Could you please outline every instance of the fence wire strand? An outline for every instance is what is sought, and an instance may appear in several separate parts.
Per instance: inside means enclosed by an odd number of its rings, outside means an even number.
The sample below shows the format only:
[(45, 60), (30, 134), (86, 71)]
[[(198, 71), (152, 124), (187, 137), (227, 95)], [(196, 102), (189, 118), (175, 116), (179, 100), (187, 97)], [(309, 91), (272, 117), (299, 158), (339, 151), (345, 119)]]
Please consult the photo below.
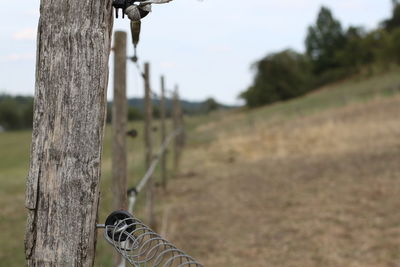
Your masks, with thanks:
[(162, 267), (183, 266), (204, 267), (199, 263), (195, 259), (173, 245), (140, 221), (128, 213), (125, 218), (120, 220), (116, 220), (113, 225), (106, 225), (104, 233), (105, 238), (116, 250), (123, 258), (135, 267)]

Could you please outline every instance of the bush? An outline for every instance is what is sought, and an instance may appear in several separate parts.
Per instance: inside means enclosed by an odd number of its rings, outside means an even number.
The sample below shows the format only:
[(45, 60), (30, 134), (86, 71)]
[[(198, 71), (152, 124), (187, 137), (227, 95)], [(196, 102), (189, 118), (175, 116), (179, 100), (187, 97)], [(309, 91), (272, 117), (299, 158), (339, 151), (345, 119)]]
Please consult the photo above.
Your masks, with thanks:
[(302, 55), (291, 50), (286, 50), (282, 52), (270, 55), (258, 62), (253, 66), (257, 71), (254, 83), (249, 89), (241, 94), (241, 98), (245, 100), (248, 106), (253, 107), (259, 106), (293, 98), (302, 95), (310, 90), (312, 82), (311, 66), (309, 61), (306, 56)]

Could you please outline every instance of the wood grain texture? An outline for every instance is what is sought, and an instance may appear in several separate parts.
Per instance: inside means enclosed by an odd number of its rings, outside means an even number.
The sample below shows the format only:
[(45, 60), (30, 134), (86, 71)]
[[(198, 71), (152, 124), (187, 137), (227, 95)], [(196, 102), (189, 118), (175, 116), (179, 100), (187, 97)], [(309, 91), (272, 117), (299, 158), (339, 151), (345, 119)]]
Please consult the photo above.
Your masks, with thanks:
[(25, 243), (25, 252), (28, 266), (93, 266), (96, 237), (96, 224), (99, 199), (99, 189), (100, 169), (106, 110), (106, 93), (108, 78), (108, 61), (110, 48), (112, 25), (112, 8), (110, 0), (77, 0), (63, 1), (41, 0), (40, 9), (40, 18), (38, 28), (34, 117), (30, 166), (27, 182), (26, 203), (28, 215)]

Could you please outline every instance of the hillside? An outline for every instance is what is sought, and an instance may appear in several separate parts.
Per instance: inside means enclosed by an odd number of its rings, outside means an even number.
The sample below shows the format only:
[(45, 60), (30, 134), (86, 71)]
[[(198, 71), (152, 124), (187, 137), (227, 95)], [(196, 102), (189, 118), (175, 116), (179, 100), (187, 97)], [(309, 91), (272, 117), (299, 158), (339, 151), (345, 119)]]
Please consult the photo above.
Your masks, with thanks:
[[(158, 193), (158, 216), (163, 234), (208, 266), (395, 266), (400, 260), (399, 255), (400, 233), (398, 212), (400, 187), (399, 181), (400, 129), (397, 116), (400, 112), (400, 77), (398, 69), (370, 77), (360, 77), (326, 87), (305, 97), (259, 109), (223, 111), (187, 118), (188, 141), (179, 178), (171, 181), (167, 194)], [(0, 266), (24, 266), (23, 241), (26, 219), (24, 197), (31, 131), (0, 132), (0, 228)], [(104, 220), (111, 210), (111, 188), (110, 128), (107, 127), (102, 167), (100, 221)], [(129, 184), (134, 185), (144, 172), (142, 139), (139, 132), (139, 139), (128, 139), (129, 153)], [(112, 266), (112, 249), (99, 233), (96, 266)], [(128, 125), (137, 129), (142, 129), (141, 121)], [(140, 217), (143, 213), (140, 201), (137, 213)]]
[(400, 166), (400, 126), (398, 116), (400, 112), (400, 77), (398, 70), (362, 80), (356, 79), (329, 86), (300, 99), (252, 111), (245, 111), (226, 114), (214, 114), (213, 118), (195, 125), (182, 165), (181, 176), (171, 185), (162, 213), (167, 220), (167, 236), (199, 258), (207, 266), (328, 266), (358, 266), (362, 267), (397, 266), (400, 261), (400, 232), (398, 208), (400, 204)]

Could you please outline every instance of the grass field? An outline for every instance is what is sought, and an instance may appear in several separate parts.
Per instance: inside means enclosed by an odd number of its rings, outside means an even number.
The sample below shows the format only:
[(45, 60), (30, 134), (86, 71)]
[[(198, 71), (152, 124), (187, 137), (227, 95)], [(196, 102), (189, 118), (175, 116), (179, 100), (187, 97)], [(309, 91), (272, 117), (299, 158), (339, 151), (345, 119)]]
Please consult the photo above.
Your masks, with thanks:
[[(184, 155), (179, 179), (173, 180), (166, 195), (159, 195), (158, 218), (165, 222), (162, 230), (170, 238), (209, 266), (400, 266), (400, 217), (398, 210), (400, 203), (400, 126), (398, 116), (400, 112), (400, 81), (399, 68), (367, 78), (360, 77), (323, 88), (319, 91), (292, 101), (250, 111), (242, 110), (188, 119), (189, 143)], [(0, 133), (0, 266), (24, 266), (23, 240), (25, 221), (24, 196), (31, 132)], [(100, 221), (111, 211), (111, 189), (110, 128), (106, 135), (102, 169)], [(130, 183), (134, 184), (144, 171), (142, 137), (129, 141)], [(111, 266), (113, 249), (99, 236), (96, 266)], [(137, 123), (130, 127), (143, 128)]]
[(181, 178), (175, 181), (165, 202), (169, 220), (167, 232), (169, 238), (195, 255), (207, 266), (348, 266), (395, 267), (400, 266), (400, 197), (400, 125), (398, 117), (400, 113), (400, 76), (398, 71), (363, 80), (352, 80), (328, 87), (300, 99), (252, 111), (244, 111), (231, 114), (215, 114), (214, 119), (200, 125), (192, 133), (193, 140), (191, 148), (186, 150)]
[[(23, 242), (25, 229), (26, 213), (24, 206), (25, 183), (28, 172), (31, 135), (31, 131), (20, 131), (18, 132), (12, 132), (0, 133), (0, 208), (0, 228), (3, 229), (0, 233), (0, 266), (24, 266), (24, 255)], [(112, 211), (111, 172), (111, 128), (107, 126), (106, 133), (102, 164), (101, 195), (99, 221), (104, 222), (106, 217)], [(139, 136), (135, 139), (128, 138), (129, 186), (134, 186), (144, 173), (144, 160), (143, 137), (141, 134), (143, 125), (140, 121), (129, 125), (129, 129), (134, 128), (139, 130)], [(113, 251), (103, 238), (100, 231), (98, 240), (96, 266), (112, 266), (112, 255)], [(158, 136), (154, 136), (154, 144), (160, 144)], [(142, 206), (142, 197), (138, 201), (138, 206)], [(138, 210), (138, 215), (142, 216), (142, 211)], [(159, 123), (155, 121), (155, 126)]]

